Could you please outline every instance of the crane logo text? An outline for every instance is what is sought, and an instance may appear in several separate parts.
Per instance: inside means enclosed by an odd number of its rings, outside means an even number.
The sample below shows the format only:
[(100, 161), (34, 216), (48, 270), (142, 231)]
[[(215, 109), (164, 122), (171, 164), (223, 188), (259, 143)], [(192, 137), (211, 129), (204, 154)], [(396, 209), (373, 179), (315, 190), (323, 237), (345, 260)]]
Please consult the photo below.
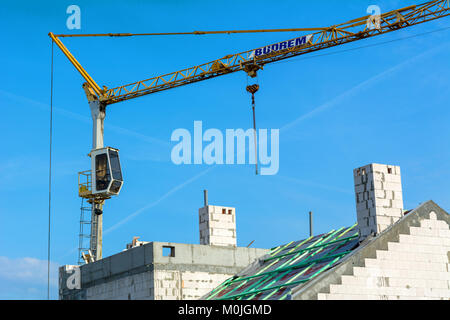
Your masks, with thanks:
[(250, 53), (249, 58), (252, 58), (278, 51), (290, 48), (303, 46), (307, 44), (310, 40), (312, 36), (313, 35), (308, 35), (285, 41), (270, 45), (260, 48), (254, 50)]

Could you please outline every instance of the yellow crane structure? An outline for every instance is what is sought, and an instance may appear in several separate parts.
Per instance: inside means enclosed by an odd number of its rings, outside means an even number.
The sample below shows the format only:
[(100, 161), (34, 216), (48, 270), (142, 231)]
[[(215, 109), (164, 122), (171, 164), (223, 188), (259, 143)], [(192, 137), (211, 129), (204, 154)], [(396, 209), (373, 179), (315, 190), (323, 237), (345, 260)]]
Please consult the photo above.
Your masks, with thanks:
[[(80, 177), (85, 177), (85, 181), (79, 183), (79, 195), (89, 201), (92, 206), (90, 245), (90, 255), (85, 262), (102, 259), (102, 213), (104, 201), (114, 195), (118, 195), (123, 183), (117, 149), (103, 147), (103, 127), (106, 109), (108, 105), (136, 98), (150, 94), (205, 80), (243, 70), (251, 77), (255, 77), (266, 64), (373, 37), (445, 17), (450, 15), (450, 0), (433, 0), (417, 5), (413, 5), (377, 15), (368, 15), (344, 23), (323, 28), (306, 28), (250, 30), (202, 31), (171, 33), (118, 33), (96, 34), (49, 34), (52, 40), (61, 50), (86, 81), (82, 86), (88, 99), (93, 120), (93, 147), (90, 154), (92, 167), (90, 171), (80, 173)], [(193, 35), (271, 32), (313, 32), (304, 36), (240, 53), (230, 54), (215, 60), (181, 70), (112, 88), (106, 86), (100, 87), (63, 44), (60, 38), (73, 37), (126, 37), (154, 35)], [(246, 88), (253, 94), (256, 88)]]

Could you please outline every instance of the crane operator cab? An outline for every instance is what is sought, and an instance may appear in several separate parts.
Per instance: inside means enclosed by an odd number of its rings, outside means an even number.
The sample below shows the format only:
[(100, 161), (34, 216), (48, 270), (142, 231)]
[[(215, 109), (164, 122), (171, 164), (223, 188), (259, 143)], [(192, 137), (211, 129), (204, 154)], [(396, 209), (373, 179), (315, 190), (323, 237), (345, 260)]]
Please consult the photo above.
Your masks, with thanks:
[(122, 174), (119, 157), (118, 150), (110, 147), (96, 149), (91, 151), (92, 171), (92, 195), (102, 195), (107, 196), (114, 195), (118, 195), (123, 184)]

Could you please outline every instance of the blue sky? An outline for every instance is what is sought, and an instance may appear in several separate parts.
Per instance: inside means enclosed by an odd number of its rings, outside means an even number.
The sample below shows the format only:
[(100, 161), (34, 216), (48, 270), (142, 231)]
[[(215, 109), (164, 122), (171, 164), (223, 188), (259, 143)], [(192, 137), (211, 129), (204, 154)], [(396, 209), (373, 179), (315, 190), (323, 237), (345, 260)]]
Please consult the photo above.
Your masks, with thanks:
[[(104, 257), (122, 251), (135, 235), (143, 240), (199, 243), (197, 212), (203, 201), (202, 189), (209, 189), (209, 203), (236, 207), (238, 245), (245, 246), (255, 239), (254, 247), (266, 248), (308, 236), (308, 211), (314, 210), (314, 232), (319, 233), (354, 224), (356, 219), (352, 169), (372, 162), (401, 165), (405, 208), (415, 208), (419, 203), (432, 199), (446, 210), (450, 210), (449, 127), (450, 29), (404, 40), (399, 39), (450, 26), (449, 18), (444, 19), (333, 49), (267, 66), (259, 75), (260, 90), (256, 98), (258, 128), (280, 129), (280, 170), (275, 176), (255, 176), (252, 165), (211, 166), (205, 165), (175, 165), (170, 161), (171, 133), (178, 128), (193, 130), (193, 121), (202, 120), (204, 129), (251, 128), (250, 96), (244, 91), (248, 80), (244, 73), (237, 73), (109, 106), (105, 123), (105, 145), (119, 148), (125, 180), (121, 195), (107, 202), (104, 209)], [(45, 299), (47, 274), (48, 157), (51, 43), (48, 33), (158, 32), (301, 27), (325, 27), (365, 15), (368, 5), (378, 4), (384, 12), (409, 5), (415, 1), (331, 1), (260, 1), (257, 7), (250, 1), (53, 1), (3, 2), (0, 14), (3, 43), (0, 58), (3, 63), (0, 81), (0, 126), (3, 132), (0, 165), (0, 250), (0, 299)], [(124, 38), (83, 38), (62, 40), (99, 85), (117, 86), (210, 61), (228, 54), (248, 50), (295, 37), (297, 33)], [(55, 62), (52, 213), (52, 267), (77, 263), (80, 199), (77, 195), (77, 172), (90, 168), (91, 120), (80, 76), (55, 46)], [(66, 7), (76, 3), (81, 9), (81, 30), (66, 29)], [(57, 298), (57, 274), (52, 272), (51, 297)], [(396, 40), (385, 44), (342, 52), (338, 51)]]

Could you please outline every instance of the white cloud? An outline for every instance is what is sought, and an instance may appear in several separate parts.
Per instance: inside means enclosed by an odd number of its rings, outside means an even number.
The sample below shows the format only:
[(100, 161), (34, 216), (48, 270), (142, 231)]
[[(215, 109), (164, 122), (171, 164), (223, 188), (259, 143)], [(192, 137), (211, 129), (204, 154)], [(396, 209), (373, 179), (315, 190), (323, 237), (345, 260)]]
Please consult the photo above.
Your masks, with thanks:
[[(30, 285), (38, 285), (47, 284), (48, 276), (48, 265), (47, 261), (29, 257), (12, 259), (4, 256), (0, 256), (0, 283), (4, 280), (9, 280), (6, 282), (22, 283), (26, 283)], [(58, 265), (54, 262), (50, 262), (50, 286), (58, 286)]]

